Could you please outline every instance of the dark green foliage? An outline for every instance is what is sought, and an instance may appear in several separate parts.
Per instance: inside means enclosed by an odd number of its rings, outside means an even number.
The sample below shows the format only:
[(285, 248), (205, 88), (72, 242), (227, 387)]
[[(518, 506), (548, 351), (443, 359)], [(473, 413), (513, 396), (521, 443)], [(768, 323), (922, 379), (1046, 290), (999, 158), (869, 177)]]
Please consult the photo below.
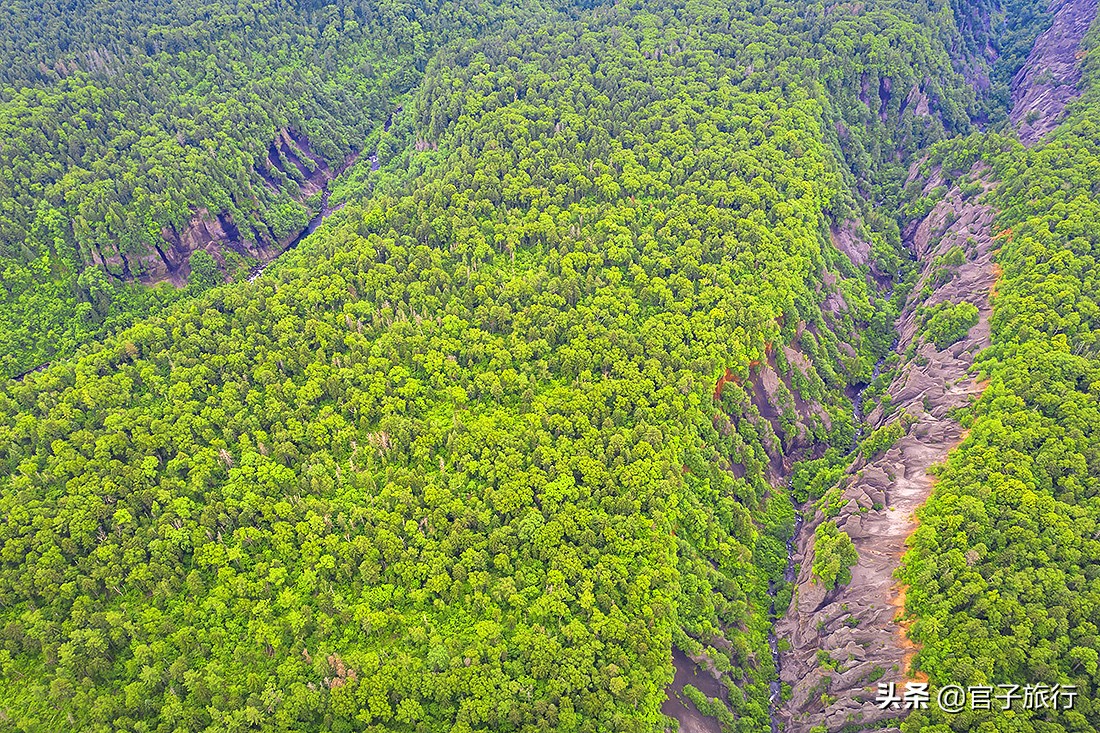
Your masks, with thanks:
[(191, 269), (188, 281), (189, 286), (199, 292), (213, 287), (222, 281), (221, 273), (213, 257), (204, 250), (199, 250), (191, 254), (189, 262)]
[[(305, 226), (317, 202), (307, 200), (305, 177), (323, 166), (331, 173), (364, 149), (369, 133), (383, 126), (399, 96), (414, 85), (435, 48), (450, 39), (483, 32), (516, 12), (489, 2), (464, 4), (458, 0), (431, 9), (414, 4), (280, 2), (215, 0), (43, 3), (15, 0), (0, 6), (0, 216), (0, 378), (26, 371), (156, 309), (179, 294), (151, 294), (129, 284), (156, 274), (161, 251), (171, 250), (163, 232), (184, 232), (197, 213), (226, 214), (245, 239), (277, 252)], [(108, 309), (99, 306), (77, 280), (87, 268), (102, 268), (120, 291)]]
[[(1028, 56), (1038, 35), (1050, 27), (1053, 17), (1045, 0), (1007, 0), (1003, 2), (988, 0), (950, 0), (964, 44), (970, 68), (968, 72), (982, 91), (974, 115), (984, 122), (1001, 123), (1007, 118), (1011, 105), (1011, 81)], [(991, 67), (983, 68), (983, 61), (993, 58)]]

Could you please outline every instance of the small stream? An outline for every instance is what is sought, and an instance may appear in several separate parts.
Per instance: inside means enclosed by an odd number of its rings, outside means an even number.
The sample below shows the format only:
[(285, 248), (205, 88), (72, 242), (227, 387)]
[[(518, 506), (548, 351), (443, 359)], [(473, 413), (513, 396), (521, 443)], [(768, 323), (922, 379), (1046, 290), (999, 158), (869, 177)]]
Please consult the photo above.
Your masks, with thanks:
[(309, 221), (306, 227), (284, 248), (280, 254), (271, 260), (258, 266), (249, 276), (249, 282), (253, 282), (273, 263), (279, 259), (282, 255), (298, 246), (305, 238), (314, 233), (325, 219), (333, 213), (343, 208), (342, 204), (334, 208), (329, 207), (331, 191), (327, 184), (322, 193), (321, 206)]
[[(791, 537), (786, 541), (787, 563), (784, 571), (782, 584), (775, 581), (769, 581), (768, 595), (772, 598), (769, 610), (772, 621), (772, 625), (767, 638), (776, 671), (776, 678), (769, 683), (770, 691), (771, 727), (772, 733), (778, 733), (778, 722), (776, 712), (781, 702), (782, 686), (780, 671), (781, 665), (778, 639), (775, 634), (775, 624), (778, 620), (775, 604), (775, 599), (781, 586), (793, 584), (796, 579), (795, 564), (794, 560), (796, 543), (804, 523), (803, 506), (795, 503), (792, 491), (791, 501), (794, 505), (795, 515), (794, 527)], [(865, 392), (880, 375), (885, 356), (875, 364), (870, 381), (860, 385), (851, 400), (853, 411), (853, 419), (856, 425), (851, 451), (855, 451), (864, 434), (864, 416), (862, 408)]]
[[(772, 733), (780, 733), (776, 713), (781, 702), (782, 686), (780, 671), (780, 653), (778, 647), (778, 640), (775, 633), (775, 624), (778, 620), (776, 613), (775, 598), (781, 585), (773, 581), (769, 581), (768, 595), (772, 598), (769, 611), (773, 623), (769, 630), (767, 640), (776, 670), (776, 677), (769, 684), (770, 693), (769, 697), (770, 719)], [(795, 544), (804, 521), (800, 507), (795, 503), (795, 519), (793, 533), (786, 543), (787, 555), (787, 564), (783, 576), (783, 582), (788, 585), (793, 584), (795, 577), (795, 565), (794, 560)]]
[[(330, 186), (337, 178), (354, 165), (360, 158), (358, 153), (346, 160), (326, 184), (322, 192), (321, 204), (318, 211), (312, 216), (307, 225), (278, 255), (270, 261), (259, 265), (249, 276), (248, 281), (253, 282), (274, 262), (287, 252), (295, 248), (306, 238), (315, 232), (327, 217), (343, 208), (344, 204), (333, 207), (329, 206), (330, 197), (332, 192)], [(378, 171), (380, 167), (377, 149), (366, 156), (371, 171)], [(389, 116), (383, 127), (384, 132), (389, 132), (396, 115), (403, 111), (403, 106), (398, 106)]]
[(870, 380), (858, 386), (854, 396), (850, 398), (853, 410), (853, 420), (855, 427), (850, 452), (854, 453), (858, 448), (860, 442), (865, 435), (865, 416), (863, 412), (863, 406), (866, 391), (871, 387), (881, 374), (883, 365), (886, 357), (881, 357), (874, 366)]
[[(792, 585), (796, 579), (794, 556), (797, 541), (804, 522), (803, 511), (804, 506), (794, 503), (793, 491), (790, 498), (794, 505), (795, 515), (794, 529), (786, 544), (787, 556), (787, 565), (784, 572), (782, 584), (769, 580), (768, 596), (772, 599), (769, 608), (772, 624), (767, 637), (768, 644), (773, 660), (777, 676), (769, 684), (769, 705), (771, 733), (779, 733), (779, 723), (777, 713), (782, 701), (781, 659), (774, 625), (779, 621), (776, 612), (775, 599), (780, 588), (786, 585)], [(860, 384), (850, 397), (855, 427), (850, 452), (854, 454), (865, 434), (865, 416), (863, 412), (863, 404), (866, 392), (880, 376), (887, 357), (895, 351), (897, 344), (896, 339), (890, 350), (874, 364), (870, 379), (865, 383)], [(893, 292), (892, 284), (884, 295), (888, 300)]]

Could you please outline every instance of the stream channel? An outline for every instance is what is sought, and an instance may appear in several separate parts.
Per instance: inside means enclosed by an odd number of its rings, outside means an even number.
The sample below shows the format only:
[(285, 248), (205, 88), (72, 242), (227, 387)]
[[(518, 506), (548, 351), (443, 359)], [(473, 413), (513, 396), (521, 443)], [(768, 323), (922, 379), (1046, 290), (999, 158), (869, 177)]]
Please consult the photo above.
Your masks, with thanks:
[[(340, 204), (334, 208), (329, 206), (329, 202), (332, 191), (331, 186), (343, 173), (354, 166), (360, 160), (360, 155), (356, 154), (347, 160), (330, 180), (326, 182), (322, 192), (321, 204), (318, 210), (312, 217), (305, 228), (273, 259), (256, 267), (248, 278), (249, 282), (255, 281), (270, 265), (278, 260), (285, 253), (296, 248), (306, 238), (315, 232), (327, 217), (343, 208), (344, 204)], [(377, 149), (366, 156), (371, 171), (377, 171), (380, 167)], [(388, 132), (393, 124), (394, 116), (403, 111), (403, 106), (398, 106), (390, 115), (383, 127), (383, 132)]]
[[(783, 574), (783, 584), (770, 579), (767, 593), (771, 599), (769, 610), (771, 621), (771, 627), (768, 632), (767, 640), (775, 668), (775, 677), (769, 684), (769, 708), (771, 733), (780, 733), (776, 712), (782, 701), (782, 685), (780, 673), (781, 663), (777, 637), (774, 630), (778, 617), (776, 613), (775, 599), (780, 588), (784, 586), (793, 586), (796, 579), (796, 571), (794, 559), (796, 543), (805, 520), (803, 514), (805, 506), (795, 503), (792, 487), (788, 482), (788, 489), (795, 513), (794, 527), (791, 535), (786, 542), (787, 564)], [(854, 455), (860, 441), (864, 437), (865, 421), (863, 406), (866, 391), (873, 385), (880, 375), (886, 358), (896, 347), (896, 341), (890, 350), (874, 366), (870, 380), (860, 385), (851, 399), (855, 429), (850, 452)], [(885, 294), (888, 299), (892, 293), (892, 289)]]

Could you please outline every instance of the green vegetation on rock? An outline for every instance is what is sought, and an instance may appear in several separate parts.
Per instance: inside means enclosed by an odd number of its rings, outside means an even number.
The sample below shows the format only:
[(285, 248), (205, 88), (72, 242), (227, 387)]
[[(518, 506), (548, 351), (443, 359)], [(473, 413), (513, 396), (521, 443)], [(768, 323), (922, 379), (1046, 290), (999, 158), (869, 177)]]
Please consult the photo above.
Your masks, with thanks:
[(921, 523), (905, 561), (903, 578), (908, 585), (907, 610), (916, 617), (911, 636), (922, 645), (915, 662), (937, 684), (983, 685), (1012, 684), (1075, 685), (1078, 695), (1072, 710), (969, 711), (949, 716), (932, 711), (911, 715), (904, 731), (995, 730), (1053, 733), (1096, 730), (1100, 723), (1098, 655), (1100, 606), (1100, 326), (1100, 204), (1097, 200), (1100, 108), (1095, 32), (1087, 41), (1085, 93), (1071, 115), (1049, 139), (1030, 149), (998, 136), (978, 136), (943, 147), (935, 156), (957, 171), (979, 157), (990, 163), (997, 186), (992, 201), (1003, 212), (997, 222), (1001, 245), (998, 261), (1003, 270), (993, 302), (992, 344), (977, 364), (990, 383), (968, 417), (969, 436), (940, 472), (936, 490), (920, 514)]
[[(882, 284), (908, 269), (894, 212), (906, 207), (908, 169), (937, 141), (968, 132), (984, 107), (952, 53), (968, 45), (949, 3), (884, 0), (829, 7), (797, 0), (745, 4), (700, 0), (618, 3), (133, 2), (15, 3), (0, 7), (4, 68), (0, 73), (0, 374), (55, 363), (0, 388), (0, 731), (662, 731), (674, 646), (721, 671), (724, 700), (685, 686), (685, 698), (738, 733), (769, 728), (771, 610), (790, 598), (782, 582), (795, 515), (789, 496), (828, 500), (858, 433), (848, 396), (892, 349), (892, 324), (907, 290), (886, 296)], [(1004, 138), (984, 136), (936, 149), (937, 162), (993, 158), (1008, 227), (993, 349), (980, 363), (994, 377), (964, 451), (950, 463), (908, 566), (924, 664), (938, 681), (959, 653), (975, 679), (996, 669), (1089, 683), (1095, 647), (1096, 384), (1093, 123), (1084, 113), (1053, 144), (1024, 155)], [(192, 241), (187, 288), (139, 285), (159, 244), (204, 221), (253, 244), (279, 244), (299, 231), (320, 202), (315, 172), (334, 172), (355, 153), (368, 155), (332, 188), (343, 209), (254, 280), (252, 256)], [(816, 530), (813, 572), (828, 590), (849, 582), (857, 558), (851, 537), (827, 520)], [(960, 304), (932, 315), (928, 334), (939, 343), (972, 319)], [(980, 604), (959, 641), (934, 620), (965, 603)], [(889, 428), (863, 441), (864, 452), (884, 451), (899, 437)], [(991, 662), (1008, 628), (1018, 647)], [(968, 595), (982, 583), (997, 585), (997, 599)], [(1052, 173), (1069, 158), (1077, 175), (1063, 182)]]
[(850, 536), (831, 521), (822, 521), (815, 530), (813, 547), (814, 556), (812, 571), (817, 580), (828, 590), (832, 590), (838, 586), (845, 585), (851, 582), (851, 567), (858, 562), (858, 555)]
[(925, 311), (924, 315), (925, 319), (924, 334), (940, 349), (944, 349), (966, 337), (971, 328), (979, 322), (979, 312), (977, 307), (968, 302), (953, 303), (943, 302)]

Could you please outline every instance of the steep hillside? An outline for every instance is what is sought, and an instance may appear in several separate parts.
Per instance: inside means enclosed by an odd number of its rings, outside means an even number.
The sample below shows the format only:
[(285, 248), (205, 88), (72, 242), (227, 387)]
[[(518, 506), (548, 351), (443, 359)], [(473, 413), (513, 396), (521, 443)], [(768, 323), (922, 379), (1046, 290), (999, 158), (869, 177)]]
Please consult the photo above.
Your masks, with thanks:
[[(1093, 92), (1040, 152), (1025, 156), (1017, 143), (994, 133), (939, 145), (932, 158), (913, 170), (914, 218), (904, 237), (923, 268), (898, 322), (898, 357), (887, 361), (892, 381), (869, 423), (878, 427), (838, 483), (813, 504), (795, 556), (801, 564), (794, 603), (776, 633), (790, 640), (790, 652), (781, 655), (782, 677), (791, 687), (791, 698), (781, 715), (790, 731), (879, 730), (886, 720), (905, 719), (902, 731), (1002, 729), (1012, 721), (1013, 730), (1094, 730), (1098, 720), (1089, 699), (1067, 711), (1058, 703), (1035, 709), (1035, 688), (1064, 685), (1088, 699), (1096, 684), (1095, 581), (1098, 571), (1095, 496), (1099, 471), (1088, 430), (1096, 400), (1083, 395), (1094, 385), (1094, 297), (1088, 191), (1094, 192)], [(1055, 7), (1053, 26), (1042, 34), (1015, 80), (1013, 122), (1028, 145), (1055, 128), (1067, 101), (1079, 95), (1080, 62), (1093, 43), (1077, 46), (1095, 15), (1095, 5), (1079, 3)], [(932, 700), (946, 686), (1019, 686), (1015, 713), (974, 711), (967, 700), (962, 711), (914, 712), (905, 705), (877, 706), (881, 685), (918, 680), (932, 683)], [(851, 553), (838, 556), (837, 535), (850, 539)], [(1074, 354), (1073, 363), (1055, 367), (1063, 351)], [(1035, 538), (1038, 532), (1056, 534), (1047, 544)]]
[(1081, 43), (1097, 14), (1097, 2), (1093, 0), (1064, 0), (1052, 2), (1049, 11), (1053, 18), (1052, 25), (1037, 38), (1029, 56), (1012, 81), (1012, 108), (1010, 119), (1024, 145), (1033, 144), (1050, 131), (1061, 121), (1063, 111), (1068, 103), (1079, 95)]
[(680, 704), (745, 730), (766, 728), (774, 670), (766, 639), (794, 516), (782, 479), (795, 457), (848, 450), (856, 428), (844, 390), (866, 379), (891, 342), (891, 315), (874, 284), (899, 268), (897, 227), (862, 198), (899, 192), (911, 151), (966, 126), (973, 92), (951, 68), (945, 42), (917, 5), (887, 3), (801, 20), (796, 3), (751, 10), (712, 5), (607, 8), (554, 16), (531, 13), (517, 26), (440, 52), (413, 100), (375, 140), (391, 154), (376, 171), (362, 169), (340, 192), (352, 204), (259, 279), (212, 291), (108, 339), (104, 345), (4, 388), (0, 429), (5, 549), (0, 585), (5, 675), (0, 694), (6, 718), (21, 729), (294, 728), (661, 730), (675, 657), (719, 674), (719, 704), (682, 685)]
[[(1085, 40), (1083, 96), (1064, 123), (1029, 151), (997, 140), (973, 140), (950, 147), (946, 157), (958, 168), (979, 157), (992, 166), (991, 177), (1002, 182), (988, 200), (1001, 211), (995, 226), (1003, 233), (997, 260), (1003, 270), (993, 302), (991, 346), (977, 364), (989, 386), (965, 419), (969, 435), (940, 471), (935, 491), (923, 511), (901, 577), (910, 587), (905, 606), (912, 621), (911, 637), (921, 645), (913, 663), (937, 685), (1015, 685), (1046, 686), (1047, 704), (1023, 711), (1023, 698), (1014, 700), (1013, 712), (978, 710), (951, 717), (935, 711), (911, 715), (902, 730), (918, 731), (949, 723), (975, 729), (1000, 729), (1010, 724), (1017, 731), (1088, 731), (1100, 726), (1096, 695), (1100, 680), (1096, 619), (1100, 616), (1100, 435), (1100, 353), (1095, 346), (1100, 329), (1097, 274), (1098, 232), (1097, 122), (1100, 115), (1094, 33)], [(1077, 692), (1070, 710), (1063, 694), (1051, 705), (1049, 692), (1055, 685)]]
[[(792, 686), (792, 700), (784, 710), (787, 731), (809, 731), (822, 724), (830, 731), (855, 723), (872, 728), (881, 719), (901, 716), (907, 711), (877, 708), (874, 703), (878, 684), (908, 680), (910, 656), (904, 630), (894, 622), (903, 601), (893, 576), (915, 526), (913, 514), (927, 500), (933, 485), (927, 470), (943, 461), (962, 438), (962, 428), (951, 416), (982, 389), (969, 373), (976, 353), (989, 345), (989, 294), (996, 278), (991, 207), (976, 200), (984, 170), (977, 168), (953, 183), (927, 215), (906, 227), (906, 241), (923, 267), (898, 321), (897, 368), (880, 404), (868, 418), (873, 431), (836, 486), (827, 490), (801, 533), (796, 560), (801, 566), (790, 611), (777, 628), (777, 636), (789, 640), (790, 652), (781, 656), (783, 681)], [(819, 569), (827, 564), (821, 538), (830, 525), (851, 539), (856, 553), (847, 582), (830, 584)], [(926, 196), (946, 183), (938, 166), (925, 177), (915, 167), (913, 176)], [(973, 316), (947, 317), (970, 308)]]
[[(405, 4), (278, 2), (239, 3), (226, 0), (161, 3), (139, 0), (42, 4), (17, 0), (0, 7), (0, 241), (0, 377), (21, 374), (189, 293), (134, 285), (186, 284), (193, 264), (200, 270), (196, 288), (238, 277), (278, 255), (304, 230), (321, 203), (320, 188), (361, 153), (370, 134), (384, 125), (403, 94), (415, 85), (434, 49), (451, 39), (470, 36), (496, 26), (516, 11), (491, 3), (447, 3), (434, 7)], [(537, 13), (540, 5), (531, 1), (524, 12)]]

